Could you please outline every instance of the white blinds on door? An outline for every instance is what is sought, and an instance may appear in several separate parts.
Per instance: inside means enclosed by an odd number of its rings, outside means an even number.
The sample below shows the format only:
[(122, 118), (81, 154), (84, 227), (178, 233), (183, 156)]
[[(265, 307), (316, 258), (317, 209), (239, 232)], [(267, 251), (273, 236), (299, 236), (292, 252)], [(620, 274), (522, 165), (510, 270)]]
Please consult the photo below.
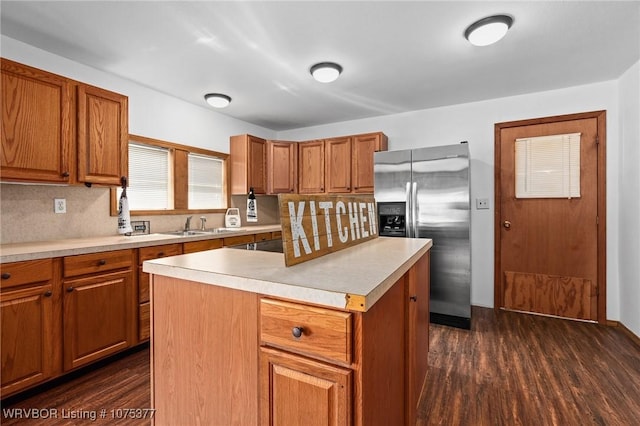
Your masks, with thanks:
[(516, 198), (575, 198), (580, 197), (580, 133), (566, 134), (515, 139), (515, 192)]

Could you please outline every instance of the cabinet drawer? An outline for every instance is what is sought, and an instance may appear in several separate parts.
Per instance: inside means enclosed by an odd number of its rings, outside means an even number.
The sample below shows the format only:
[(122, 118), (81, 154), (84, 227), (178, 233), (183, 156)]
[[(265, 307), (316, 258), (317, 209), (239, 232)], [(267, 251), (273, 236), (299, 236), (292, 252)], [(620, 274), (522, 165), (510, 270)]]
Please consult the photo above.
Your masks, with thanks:
[(202, 251), (216, 249), (223, 247), (223, 239), (219, 238), (218, 239), (202, 240), (201, 241), (185, 242), (183, 245), (183, 252), (184, 254)]
[(139, 305), (139, 341), (143, 341), (150, 338), (150, 303), (148, 302)]
[[(260, 337), (262, 344), (274, 346), (312, 357), (335, 360), (339, 362), (349, 364), (352, 357), (352, 313), (344, 312), (269, 299), (260, 299)], [(300, 337), (294, 337), (295, 328), (302, 328)]]
[(70, 277), (93, 273), (97, 273), (126, 268), (131, 267), (133, 263), (133, 250), (129, 249), (127, 250), (122, 250), (105, 252), (82, 255), (64, 257), (63, 261), (64, 269), (64, 277)]
[(144, 261), (154, 259), (182, 254), (182, 244), (170, 244), (147, 247), (139, 248), (139, 262), (141, 265)]
[(255, 235), (251, 234), (253, 235), (245, 235), (229, 237), (225, 237), (224, 240), (224, 246), (229, 246), (242, 244), (246, 244), (250, 243), (255, 242)]
[(52, 259), (37, 260), (17, 262), (0, 265), (1, 271), (0, 288), (4, 289), (32, 283), (47, 281), (51, 279), (53, 275), (53, 263)]
[(272, 238), (272, 233), (270, 232), (267, 232), (263, 233), (259, 233), (255, 235), (255, 240), (256, 242), (263, 241), (271, 240)]
[(278, 239), (282, 238), (282, 232), (280, 231), (275, 231), (273, 232), (272, 233), (272, 239)]

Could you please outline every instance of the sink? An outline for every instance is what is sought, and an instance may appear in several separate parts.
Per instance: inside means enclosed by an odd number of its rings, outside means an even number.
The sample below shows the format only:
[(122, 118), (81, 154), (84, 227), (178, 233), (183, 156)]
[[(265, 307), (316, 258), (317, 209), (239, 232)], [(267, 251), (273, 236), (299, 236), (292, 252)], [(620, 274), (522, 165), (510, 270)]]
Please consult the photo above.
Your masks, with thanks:
[(181, 230), (173, 231), (159, 232), (160, 234), (167, 235), (186, 236), (207, 235), (223, 233), (227, 232), (238, 231), (240, 228), (209, 228), (211, 229), (199, 230), (191, 230), (187, 231)]

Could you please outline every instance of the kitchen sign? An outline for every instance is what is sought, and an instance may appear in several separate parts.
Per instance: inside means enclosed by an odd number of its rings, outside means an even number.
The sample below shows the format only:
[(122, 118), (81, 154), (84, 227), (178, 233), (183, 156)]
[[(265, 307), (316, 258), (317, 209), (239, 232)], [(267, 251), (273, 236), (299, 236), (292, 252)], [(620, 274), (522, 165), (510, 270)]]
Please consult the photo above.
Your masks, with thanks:
[(310, 260), (369, 240), (378, 236), (378, 229), (375, 199), (371, 196), (306, 195), (299, 195), (279, 194), (278, 198), (282, 231), (283, 248), (286, 266), (290, 266)]

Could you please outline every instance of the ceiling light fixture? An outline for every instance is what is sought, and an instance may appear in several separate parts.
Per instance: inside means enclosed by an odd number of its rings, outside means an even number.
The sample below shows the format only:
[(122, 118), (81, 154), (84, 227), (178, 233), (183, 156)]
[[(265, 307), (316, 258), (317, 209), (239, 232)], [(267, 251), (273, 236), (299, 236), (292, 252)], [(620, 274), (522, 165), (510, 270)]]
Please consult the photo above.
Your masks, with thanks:
[(342, 71), (342, 67), (338, 64), (331, 62), (322, 62), (314, 65), (310, 68), (310, 72), (314, 79), (319, 82), (326, 83), (333, 82), (338, 78)]
[(224, 108), (229, 105), (231, 101), (231, 97), (223, 94), (217, 93), (209, 93), (204, 96), (207, 103), (213, 107), (218, 108)]
[(504, 37), (513, 22), (513, 18), (506, 15), (494, 15), (477, 21), (472, 24), (465, 30), (464, 37), (472, 44), (476, 46), (486, 46), (495, 43)]

